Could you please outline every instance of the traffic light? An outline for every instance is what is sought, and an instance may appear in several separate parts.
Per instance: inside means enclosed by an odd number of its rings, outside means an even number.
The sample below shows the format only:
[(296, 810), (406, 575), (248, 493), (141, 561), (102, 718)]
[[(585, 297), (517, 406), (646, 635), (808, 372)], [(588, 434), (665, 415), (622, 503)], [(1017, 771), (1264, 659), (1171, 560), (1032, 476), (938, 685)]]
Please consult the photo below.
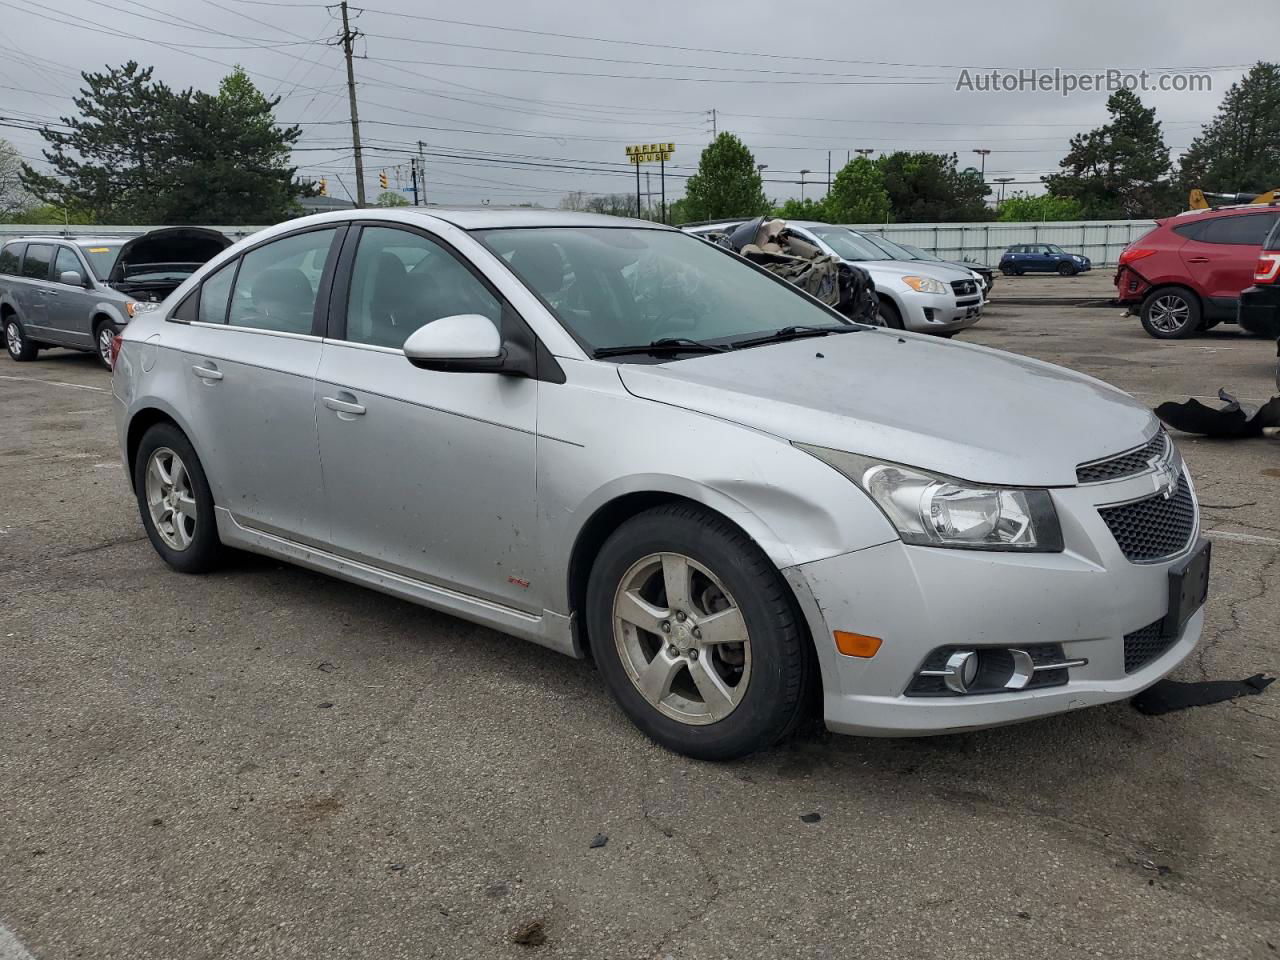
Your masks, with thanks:
[(327, 179), (322, 177), (319, 181), (319, 195), (327, 197), (328, 196)]
[(381, 189), (385, 191), (388, 189), (389, 185), (388, 177), (385, 170), (382, 170), (379, 175), (379, 181)]

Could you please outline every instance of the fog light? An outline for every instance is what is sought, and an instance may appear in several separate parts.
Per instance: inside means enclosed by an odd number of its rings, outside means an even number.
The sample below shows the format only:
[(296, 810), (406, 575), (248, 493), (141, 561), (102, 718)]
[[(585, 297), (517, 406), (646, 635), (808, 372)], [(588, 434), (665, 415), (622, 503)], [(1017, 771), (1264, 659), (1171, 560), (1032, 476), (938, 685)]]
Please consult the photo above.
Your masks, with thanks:
[(961, 650), (953, 653), (947, 660), (944, 677), (944, 681), (947, 687), (957, 693), (963, 694), (967, 692), (972, 685), (978, 673), (979, 659), (977, 651), (971, 650)]

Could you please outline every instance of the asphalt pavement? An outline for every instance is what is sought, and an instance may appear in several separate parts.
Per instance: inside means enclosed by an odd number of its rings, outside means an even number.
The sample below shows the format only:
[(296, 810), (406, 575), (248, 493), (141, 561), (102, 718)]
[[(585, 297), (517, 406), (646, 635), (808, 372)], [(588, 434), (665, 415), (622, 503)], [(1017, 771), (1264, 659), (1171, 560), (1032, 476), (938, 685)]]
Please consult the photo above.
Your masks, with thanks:
[[(449, 958), (1076, 958), (1274, 958), (1280, 943), (1280, 691), (1152, 718), (1125, 703), (970, 735), (894, 741), (835, 737), (814, 726), (789, 743), (741, 762), (715, 765), (684, 760), (647, 742), (612, 704), (591, 666), (434, 612), (273, 561), (243, 555), (213, 576), (185, 577), (166, 569), (146, 541), (118, 457), (105, 374), (90, 357), (51, 350), (34, 363), (0, 366), (0, 958)], [(1204, 643), (1175, 677), (1233, 679), (1280, 669), (1276, 586), (1280, 553), (1280, 442), (1178, 439), (1198, 485), (1215, 559)], [(1117, 309), (997, 306), (964, 338), (1063, 363), (1120, 385), (1150, 404), (1229, 388), (1259, 401), (1274, 394), (1275, 347), (1224, 327), (1194, 341), (1156, 342)]]

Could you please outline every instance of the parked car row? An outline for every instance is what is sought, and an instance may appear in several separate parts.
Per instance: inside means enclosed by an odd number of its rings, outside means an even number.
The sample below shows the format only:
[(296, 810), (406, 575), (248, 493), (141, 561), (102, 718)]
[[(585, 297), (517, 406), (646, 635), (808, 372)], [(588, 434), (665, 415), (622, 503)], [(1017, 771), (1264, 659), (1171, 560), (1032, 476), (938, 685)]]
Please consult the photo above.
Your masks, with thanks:
[[(973, 269), (932, 259), (922, 260), (888, 240), (875, 234), (858, 232), (848, 227), (811, 221), (787, 220), (787, 228), (825, 253), (865, 270), (871, 277), (880, 306), (877, 316), (877, 325), (948, 337), (975, 324), (982, 318), (984, 281)], [(741, 225), (742, 220), (685, 226), (684, 231), (703, 238), (728, 232)]]
[(19, 361), (32, 360), (42, 347), (60, 347), (94, 352), (109, 369), (111, 341), (134, 317), (164, 299), (201, 265), (232, 243), (225, 235), (209, 229), (182, 227), (152, 231), (131, 239), (33, 236), (10, 239), (0, 246), (0, 320), (9, 357)]
[[(276, 226), (238, 243), (195, 271), (159, 308), (137, 314), (112, 343), (113, 397), (121, 449), (146, 532), (158, 555), (179, 572), (207, 572), (227, 546), (272, 555), (509, 632), (575, 657), (590, 654), (620, 708), (656, 742), (698, 758), (737, 757), (779, 739), (816, 703), (832, 730), (865, 735), (917, 735), (988, 727), (1130, 697), (1186, 659), (1201, 635), (1209, 559), (1191, 479), (1176, 448), (1145, 405), (1092, 378), (1021, 356), (851, 322), (814, 297), (731, 252), (658, 224), (567, 212), (402, 208), (329, 213)], [(975, 323), (982, 310), (977, 278), (944, 264), (900, 261), (847, 227), (793, 224), (834, 255), (855, 258), (875, 275), (897, 326), (948, 331)]]

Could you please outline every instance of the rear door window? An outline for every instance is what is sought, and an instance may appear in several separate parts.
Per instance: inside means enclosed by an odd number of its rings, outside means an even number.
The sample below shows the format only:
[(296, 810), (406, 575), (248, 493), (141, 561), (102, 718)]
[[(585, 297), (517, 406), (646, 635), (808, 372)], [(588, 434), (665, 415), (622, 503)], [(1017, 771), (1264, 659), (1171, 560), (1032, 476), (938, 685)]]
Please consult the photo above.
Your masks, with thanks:
[(243, 255), (232, 295), (228, 321), (231, 325), (276, 332), (303, 334), (312, 334), (317, 293), (327, 255), (337, 231), (333, 228), (296, 234), (267, 243)]
[(24, 244), (9, 244), (0, 250), (0, 275), (15, 275), (19, 274), (20, 261)]
[(48, 244), (29, 244), (22, 262), (21, 276), (30, 279), (48, 280), (53, 257), (53, 247)]
[(1197, 239), (1209, 243), (1260, 246), (1276, 221), (1276, 213), (1259, 213), (1218, 218), (1206, 223), (1203, 231)]

